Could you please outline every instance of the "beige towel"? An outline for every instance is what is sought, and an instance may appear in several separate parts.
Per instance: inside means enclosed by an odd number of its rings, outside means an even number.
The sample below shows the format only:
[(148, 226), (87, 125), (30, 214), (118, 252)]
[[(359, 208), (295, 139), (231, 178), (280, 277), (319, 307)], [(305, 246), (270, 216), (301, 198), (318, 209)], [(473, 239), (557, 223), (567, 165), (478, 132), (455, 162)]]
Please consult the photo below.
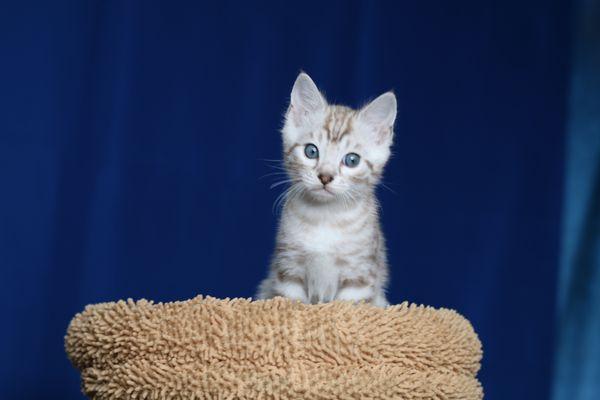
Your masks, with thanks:
[(66, 351), (74, 366), (81, 371), (83, 392), (92, 399), (324, 399), (483, 399), (482, 387), (476, 378), (482, 354), (481, 345), (470, 323), (454, 311), (413, 305), (406, 303), (383, 309), (364, 304), (357, 305), (341, 302), (318, 305), (306, 305), (280, 298), (265, 301), (235, 300), (197, 297), (187, 301), (157, 304), (144, 300), (89, 305), (71, 321), (65, 341)]

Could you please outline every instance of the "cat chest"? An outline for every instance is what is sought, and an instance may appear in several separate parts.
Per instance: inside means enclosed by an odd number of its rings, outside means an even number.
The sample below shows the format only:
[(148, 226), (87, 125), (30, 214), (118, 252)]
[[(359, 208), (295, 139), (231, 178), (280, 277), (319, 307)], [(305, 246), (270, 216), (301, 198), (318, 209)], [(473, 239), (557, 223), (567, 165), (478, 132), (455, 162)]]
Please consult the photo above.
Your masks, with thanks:
[(364, 232), (358, 232), (350, 233), (338, 228), (324, 225), (312, 226), (299, 224), (291, 226), (287, 233), (289, 235), (288, 240), (299, 245), (305, 251), (310, 253), (327, 254), (337, 254), (352, 253), (368, 244)]

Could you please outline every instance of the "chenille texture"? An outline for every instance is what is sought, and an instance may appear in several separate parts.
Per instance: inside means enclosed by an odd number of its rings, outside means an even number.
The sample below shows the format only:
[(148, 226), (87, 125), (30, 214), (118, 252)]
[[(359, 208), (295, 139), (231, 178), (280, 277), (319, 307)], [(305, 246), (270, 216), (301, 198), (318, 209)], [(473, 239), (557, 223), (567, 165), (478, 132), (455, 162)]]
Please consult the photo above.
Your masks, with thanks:
[(343, 302), (308, 305), (282, 298), (260, 301), (243, 299), (223, 300), (200, 296), (187, 301), (164, 303), (128, 300), (88, 306), (71, 321), (65, 340), (68, 357), (82, 375), (82, 391), (92, 399), (323, 399), (483, 399), (482, 387), (476, 378), (482, 354), (481, 344), (470, 323), (455, 311), (404, 303), (386, 308)]

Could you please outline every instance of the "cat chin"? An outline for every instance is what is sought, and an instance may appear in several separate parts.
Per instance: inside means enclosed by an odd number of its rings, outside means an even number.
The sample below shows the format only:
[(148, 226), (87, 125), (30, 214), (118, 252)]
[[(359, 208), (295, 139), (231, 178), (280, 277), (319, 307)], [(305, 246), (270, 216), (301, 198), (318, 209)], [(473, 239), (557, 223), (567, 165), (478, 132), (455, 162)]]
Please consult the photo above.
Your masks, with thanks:
[(317, 189), (312, 189), (308, 191), (309, 195), (311, 199), (317, 202), (324, 203), (333, 202), (337, 200), (337, 196), (332, 192), (323, 188), (315, 188)]

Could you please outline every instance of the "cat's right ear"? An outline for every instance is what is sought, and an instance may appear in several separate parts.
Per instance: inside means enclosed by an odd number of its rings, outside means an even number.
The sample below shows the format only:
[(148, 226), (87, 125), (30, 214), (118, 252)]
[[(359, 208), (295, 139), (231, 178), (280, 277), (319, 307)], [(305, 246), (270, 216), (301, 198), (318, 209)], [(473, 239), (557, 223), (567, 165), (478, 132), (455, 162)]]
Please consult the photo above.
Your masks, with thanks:
[(290, 106), (288, 112), (288, 116), (297, 127), (307, 123), (313, 116), (317, 115), (325, 110), (327, 103), (315, 84), (308, 74), (301, 72), (296, 79), (291, 94)]

